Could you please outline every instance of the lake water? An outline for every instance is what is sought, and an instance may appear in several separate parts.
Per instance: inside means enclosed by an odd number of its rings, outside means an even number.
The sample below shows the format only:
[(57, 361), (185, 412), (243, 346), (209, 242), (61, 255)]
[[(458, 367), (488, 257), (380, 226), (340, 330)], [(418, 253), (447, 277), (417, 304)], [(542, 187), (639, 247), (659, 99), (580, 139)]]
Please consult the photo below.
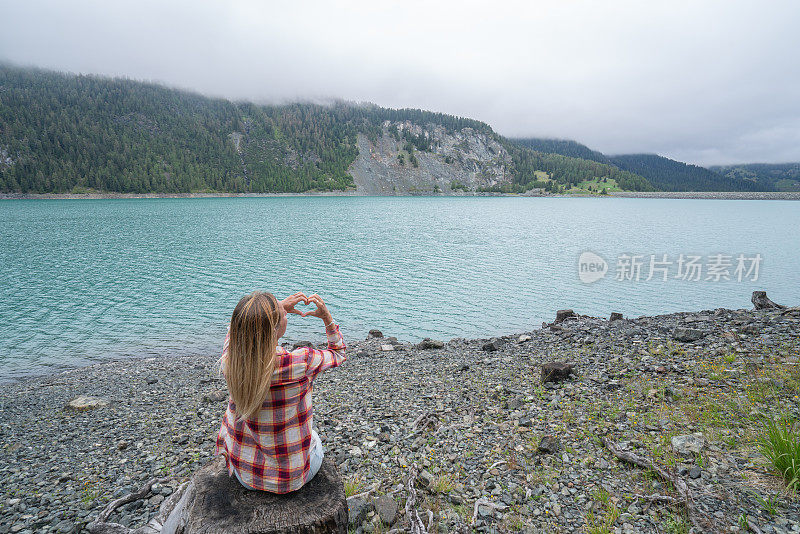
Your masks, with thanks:
[[(68, 200), (0, 200), (0, 381), (113, 358), (220, 353), (229, 316), (241, 296), (255, 289), (268, 290), (281, 297), (297, 291), (322, 294), (347, 339), (363, 339), (371, 327), (412, 342), (423, 338), (484, 337), (530, 330), (554, 318), (557, 308), (574, 308), (578, 313), (605, 316), (615, 311), (631, 316), (719, 308), (749, 308), (751, 291), (763, 288), (776, 303), (800, 305), (800, 203), (787, 201), (691, 200), (662, 199), (470, 197), (460, 198), (276, 197), (260, 198)], [(609, 263), (605, 278), (587, 285), (578, 278), (578, 258), (583, 251), (593, 251)], [(322, 340), (320, 320), (290, 316), (286, 338)], [(622, 254), (644, 256), (640, 279), (616, 280)], [(703, 270), (699, 281), (677, 279), (679, 255), (696, 255)], [(717, 255), (731, 256), (730, 280), (707, 280), (707, 269)], [(761, 255), (756, 282), (753, 271), (738, 282), (735, 270), (739, 253), (747, 259)], [(649, 281), (650, 254), (661, 260), (673, 261)]]

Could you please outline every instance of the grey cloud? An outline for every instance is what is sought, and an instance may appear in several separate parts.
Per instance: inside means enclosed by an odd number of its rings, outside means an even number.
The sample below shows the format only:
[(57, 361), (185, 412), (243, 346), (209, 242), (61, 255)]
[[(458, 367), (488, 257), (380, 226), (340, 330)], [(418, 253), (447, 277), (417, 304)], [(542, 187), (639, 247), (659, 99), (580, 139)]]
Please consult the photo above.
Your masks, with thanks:
[(69, 71), (129, 76), (230, 98), (272, 102), (300, 99), (341, 98), (395, 107), (418, 107), (482, 119), (504, 135), (569, 137), (608, 153), (653, 152), (702, 164), (754, 161), (800, 160), (800, 38), (793, 27), (800, 18), (800, 3), (789, 0), (760, 3), (745, 1), (678, 1), (664, 2), (561, 0), (530, 2), (221, 2), (93, 1), (57, 2), (0, 0), (4, 20), (0, 40), (0, 59)]

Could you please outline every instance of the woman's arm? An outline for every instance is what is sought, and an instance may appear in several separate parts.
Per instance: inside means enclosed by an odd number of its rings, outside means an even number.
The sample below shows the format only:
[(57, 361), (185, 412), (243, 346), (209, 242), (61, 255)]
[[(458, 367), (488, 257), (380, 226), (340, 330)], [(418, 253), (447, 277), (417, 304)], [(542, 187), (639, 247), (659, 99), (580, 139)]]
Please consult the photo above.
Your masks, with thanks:
[(317, 309), (313, 311), (304, 313), (304, 316), (313, 316), (321, 318), (325, 325), (328, 342), (328, 349), (324, 350), (320, 350), (309, 347), (307, 348), (308, 352), (306, 360), (307, 364), (306, 374), (312, 378), (321, 372), (334, 367), (338, 366), (346, 360), (346, 346), (338, 326), (334, 321), (322, 298), (315, 294), (307, 298), (312, 303), (317, 304)]
[(223, 346), (223, 350), (222, 355), (219, 361), (220, 367), (220, 372), (224, 377), (225, 373), (225, 367), (229, 348), (230, 338), (230, 324), (228, 324), (226, 337)]

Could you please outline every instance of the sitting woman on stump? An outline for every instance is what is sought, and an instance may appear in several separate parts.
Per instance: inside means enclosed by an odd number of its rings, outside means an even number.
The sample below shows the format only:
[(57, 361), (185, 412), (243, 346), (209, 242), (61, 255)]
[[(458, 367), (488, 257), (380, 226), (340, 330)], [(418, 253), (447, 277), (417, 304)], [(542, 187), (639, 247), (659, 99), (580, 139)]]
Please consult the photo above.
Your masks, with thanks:
[[(224, 454), (229, 474), (235, 475), (244, 487), (281, 494), (297, 490), (313, 478), (321, 466), (323, 455), (322, 442), (312, 427), (312, 388), (314, 379), (319, 373), (345, 362), (345, 344), (340, 332), (322, 298), (315, 294), (308, 297), (299, 292), (279, 302), (273, 294), (256, 291), (242, 298), (234, 309), (224, 345), (220, 368), (225, 377), (231, 395), (216, 442), (215, 455)], [(289, 352), (277, 343), (285, 333), (288, 313), (320, 318), (324, 322), (328, 343), (327, 351), (305, 347)], [(315, 310), (304, 313), (293, 308), (300, 302), (317, 305)]]

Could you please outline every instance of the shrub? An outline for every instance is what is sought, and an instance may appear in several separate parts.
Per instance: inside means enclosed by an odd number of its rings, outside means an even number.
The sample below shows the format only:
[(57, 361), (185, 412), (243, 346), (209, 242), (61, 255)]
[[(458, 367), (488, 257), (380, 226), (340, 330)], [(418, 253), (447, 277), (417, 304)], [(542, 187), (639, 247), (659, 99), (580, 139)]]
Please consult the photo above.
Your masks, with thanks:
[(758, 438), (759, 446), (762, 453), (772, 464), (777, 471), (781, 474), (790, 490), (795, 491), (800, 487), (800, 427), (785, 416), (777, 421), (768, 420), (764, 423), (761, 434)]
[(455, 488), (455, 484), (451, 476), (447, 475), (440, 475), (434, 482), (431, 489), (435, 493), (447, 493), (451, 492)]

